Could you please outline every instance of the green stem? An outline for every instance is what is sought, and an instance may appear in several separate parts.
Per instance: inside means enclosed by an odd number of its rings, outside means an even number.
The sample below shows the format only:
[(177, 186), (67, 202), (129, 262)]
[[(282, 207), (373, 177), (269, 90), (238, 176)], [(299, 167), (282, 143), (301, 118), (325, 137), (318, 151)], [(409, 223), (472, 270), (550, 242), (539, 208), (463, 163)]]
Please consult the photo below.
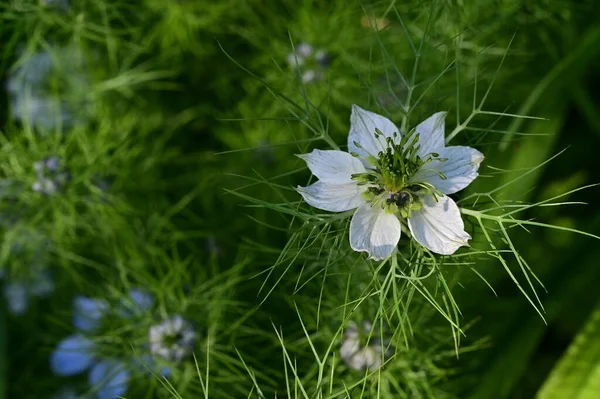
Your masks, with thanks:
[(509, 217), (503, 216), (499, 216), (491, 215), (470, 209), (460, 208), (460, 213), (467, 215), (472, 216), (479, 220), (486, 219), (495, 221), (499, 223), (508, 223), (514, 225), (528, 225), (548, 228), (552, 229), (565, 231), (582, 235), (591, 237), (596, 239), (600, 239), (600, 236), (595, 235), (587, 232), (571, 228), (528, 220), (524, 220), (514, 219)]
[(330, 136), (326, 134), (322, 134), (321, 138), (332, 148), (335, 150), (339, 150), (340, 148)]
[(467, 119), (455, 127), (455, 128), (446, 138), (446, 144), (449, 144), (452, 139), (463, 130), (468, 126), (471, 121), (479, 112), (476, 108), (469, 116)]

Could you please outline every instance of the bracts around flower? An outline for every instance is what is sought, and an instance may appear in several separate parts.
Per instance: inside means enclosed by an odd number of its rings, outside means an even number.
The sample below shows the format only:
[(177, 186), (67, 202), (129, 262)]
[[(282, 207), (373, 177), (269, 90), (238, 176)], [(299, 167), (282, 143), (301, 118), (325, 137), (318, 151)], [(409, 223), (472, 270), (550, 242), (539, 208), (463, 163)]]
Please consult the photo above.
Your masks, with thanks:
[(348, 139), (348, 152), (333, 150), (315, 150), (308, 154), (299, 155), (319, 181), (307, 187), (296, 187), (307, 203), (316, 208), (332, 212), (343, 212), (355, 209), (350, 226), (350, 244), (355, 251), (367, 252), (370, 258), (377, 260), (385, 259), (393, 253), (400, 239), (402, 226), (407, 227), (414, 239), (422, 246), (437, 254), (450, 255), (462, 246), (466, 246), (471, 238), (465, 231), (459, 208), (449, 196), (467, 187), (478, 175), (479, 164), (485, 159), (482, 153), (470, 147), (445, 145), (445, 113), (437, 112), (408, 132), (402, 132), (387, 118), (354, 105), (352, 109), (350, 131)]

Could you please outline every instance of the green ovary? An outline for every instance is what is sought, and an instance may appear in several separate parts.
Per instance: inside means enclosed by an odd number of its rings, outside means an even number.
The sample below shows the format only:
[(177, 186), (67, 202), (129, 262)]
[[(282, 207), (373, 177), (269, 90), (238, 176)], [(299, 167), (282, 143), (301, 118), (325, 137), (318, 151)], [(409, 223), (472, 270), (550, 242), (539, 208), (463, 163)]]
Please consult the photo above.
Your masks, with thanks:
[[(409, 134), (402, 137), (399, 144), (395, 144), (391, 138), (386, 137), (386, 150), (379, 152), (377, 159), (368, 161), (373, 165), (374, 170), (351, 176), (360, 185), (368, 185), (369, 187), (363, 194), (364, 198), (374, 206), (380, 206), (390, 213), (396, 214), (404, 218), (410, 217), (411, 212), (421, 209), (423, 205), (418, 196), (430, 194), (435, 197), (443, 195), (432, 184), (424, 182), (412, 182), (411, 179), (419, 169), (433, 160), (447, 161), (435, 153), (427, 155), (423, 160), (417, 153), (421, 146), (417, 144), (419, 139), (419, 134)], [(441, 178), (445, 180), (445, 176), (438, 172)], [(376, 137), (380, 134), (376, 132)]]

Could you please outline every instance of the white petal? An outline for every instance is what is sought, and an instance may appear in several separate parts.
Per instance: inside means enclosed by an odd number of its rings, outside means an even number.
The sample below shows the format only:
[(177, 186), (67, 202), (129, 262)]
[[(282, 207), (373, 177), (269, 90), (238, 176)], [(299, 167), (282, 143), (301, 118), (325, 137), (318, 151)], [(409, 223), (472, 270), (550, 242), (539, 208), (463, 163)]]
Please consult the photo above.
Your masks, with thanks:
[(348, 322), (345, 327), (344, 332), (344, 339), (354, 338), (356, 339), (359, 337), (358, 326), (354, 321), (348, 321)]
[(311, 44), (303, 42), (303, 43), (298, 44), (295, 49), (296, 53), (300, 56), (305, 58), (311, 56), (313, 52), (313, 48)]
[(183, 318), (179, 315), (177, 315), (172, 318), (172, 321), (175, 331), (181, 332), (183, 330), (184, 324), (185, 324)]
[(361, 194), (366, 190), (366, 186), (359, 186), (355, 183), (345, 184), (330, 184), (319, 181), (307, 187), (297, 187), (297, 190), (308, 204), (319, 209), (334, 212), (341, 212), (356, 208), (366, 202)]
[(340, 355), (343, 360), (347, 361), (353, 356), (360, 350), (360, 342), (357, 336), (352, 338), (346, 337), (342, 340), (342, 344), (340, 350)]
[(368, 346), (363, 349), (361, 354), (364, 360), (365, 366), (371, 371), (376, 370), (381, 367), (382, 363), (382, 357), (380, 352), (376, 348), (372, 346)]
[(350, 243), (352, 248), (356, 251), (368, 252), (371, 258), (377, 260), (381, 260), (390, 256), (396, 247), (400, 238), (401, 232), (400, 222), (396, 216), (388, 213), (379, 206), (372, 207), (367, 203), (358, 208), (352, 219), (350, 229)]
[(445, 146), (445, 120), (446, 112), (439, 112), (434, 114), (416, 126), (416, 133), (419, 134), (419, 141), (420, 149), (416, 152), (419, 156), (424, 157), (433, 152), (439, 153)]
[(343, 184), (352, 183), (351, 175), (365, 172), (365, 169), (361, 161), (347, 152), (332, 150), (323, 151), (316, 149), (311, 153), (298, 155), (301, 159), (305, 160), (311, 172), (322, 181), (326, 183)]
[(361, 357), (356, 355), (360, 352), (360, 344), (358, 339), (353, 339), (349, 340), (343, 340), (340, 350), (340, 356), (345, 363), (351, 368), (357, 370), (361, 370), (364, 366)]
[(423, 208), (417, 211), (413, 211), (408, 221), (409, 227), (414, 239), (421, 244), (433, 252), (444, 255), (449, 255), (454, 253), (459, 247), (467, 245), (468, 240), (471, 239), (470, 235), (464, 231), (464, 224), (457, 206), (453, 200), (448, 196), (438, 197), (437, 203), (430, 194), (420, 199), (423, 201)]
[[(427, 182), (432, 184), (444, 194), (453, 194), (467, 187), (478, 175), (479, 164), (484, 160), (484, 155), (474, 148), (462, 146), (454, 146), (445, 148), (439, 152), (440, 158), (448, 158), (443, 162), (435, 160), (428, 163), (410, 179), (414, 182)], [(444, 174), (445, 180), (439, 176), (438, 171)]]
[[(372, 112), (363, 109), (353, 104), (352, 108), (350, 133), (348, 139), (348, 151), (357, 153), (362, 157), (367, 157), (369, 154), (377, 157), (379, 152), (385, 150), (386, 146), (385, 139), (380, 136), (376, 138), (375, 135), (376, 128), (383, 133), (384, 137), (392, 137), (395, 143), (399, 143), (401, 138), (399, 129), (387, 118)], [(358, 148), (354, 143), (357, 142), (362, 148)]]
[(291, 53), (287, 55), (287, 61), (290, 66), (294, 67), (298, 66), (302, 66), (304, 63), (304, 58), (297, 54)]
[(154, 343), (162, 342), (162, 336), (163, 338), (162, 330), (161, 326), (152, 326), (149, 330), (149, 340), (151, 344), (156, 344)]

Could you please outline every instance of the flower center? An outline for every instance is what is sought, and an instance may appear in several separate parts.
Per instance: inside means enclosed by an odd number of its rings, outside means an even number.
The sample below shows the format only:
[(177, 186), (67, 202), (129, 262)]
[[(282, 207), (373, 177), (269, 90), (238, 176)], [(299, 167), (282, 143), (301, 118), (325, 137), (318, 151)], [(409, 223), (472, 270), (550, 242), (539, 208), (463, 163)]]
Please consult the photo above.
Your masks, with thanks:
[[(410, 215), (411, 211), (420, 209), (422, 205), (420, 198), (424, 195), (433, 195), (435, 200), (443, 194), (430, 183), (416, 179), (414, 175), (426, 165), (434, 161), (445, 162), (448, 158), (440, 158), (438, 153), (431, 153), (422, 158), (418, 153), (421, 147), (419, 140), (419, 134), (414, 130), (402, 136), (397, 144), (398, 133), (394, 133), (393, 137), (385, 137), (386, 149), (376, 154), (370, 154), (364, 159), (374, 168), (366, 172), (352, 175), (352, 179), (356, 181), (358, 185), (367, 185), (368, 189), (364, 193), (365, 198), (374, 206), (380, 205), (390, 213), (398, 214), (407, 219)], [(374, 135), (379, 140), (384, 134), (376, 128)], [(441, 179), (447, 179), (440, 171), (432, 169), (437, 172)], [(356, 141), (355, 146), (364, 150)], [(358, 153), (351, 154), (358, 157)]]
[(180, 344), (183, 340), (183, 334), (180, 330), (171, 334), (168, 334), (164, 336), (164, 345), (169, 348), (171, 348), (176, 345)]

